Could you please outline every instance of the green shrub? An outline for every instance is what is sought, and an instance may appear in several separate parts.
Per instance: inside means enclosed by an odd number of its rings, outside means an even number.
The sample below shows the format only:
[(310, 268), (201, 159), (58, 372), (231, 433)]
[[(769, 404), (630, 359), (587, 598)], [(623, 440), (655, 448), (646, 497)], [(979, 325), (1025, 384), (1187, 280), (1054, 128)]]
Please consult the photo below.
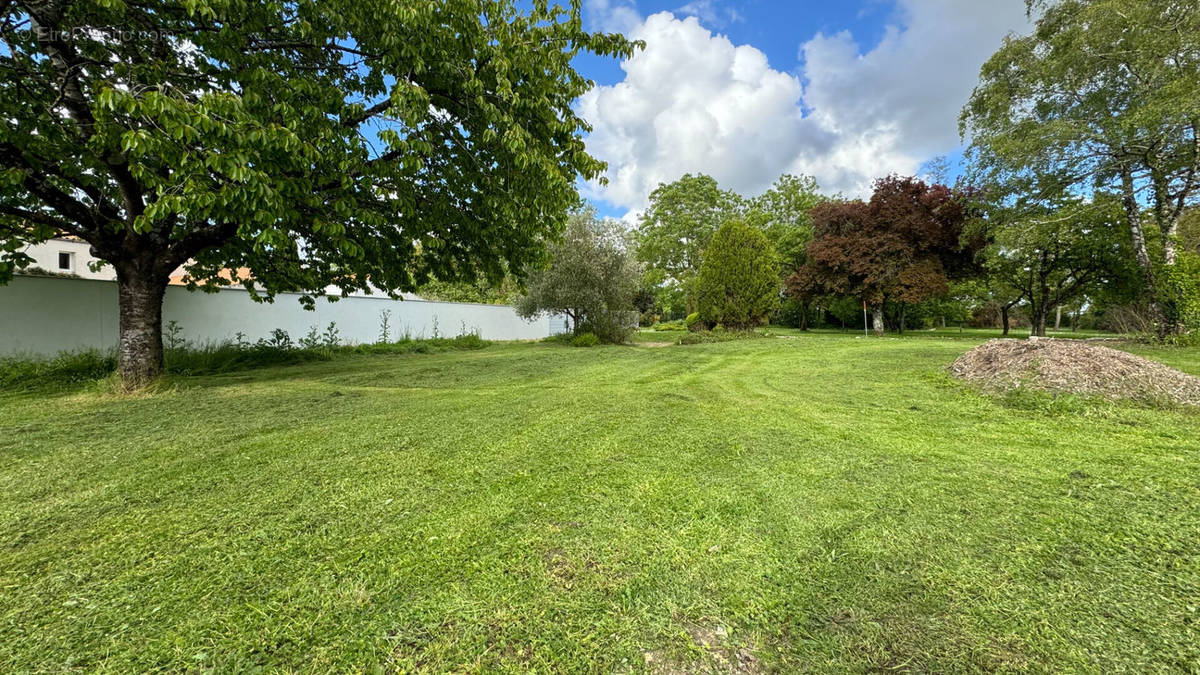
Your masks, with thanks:
[(669, 331), (684, 331), (688, 329), (682, 320), (659, 322), (651, 327), (653, 330), (666, 332)]
[(323, 348), (303, 349), (275, 346), (263, 342), (240, 348), (236, 343), (224, 342), (189, 346), (165, 350), (165, 366), (168, 373), (187, 376), (209, 375), (274, 366), (293, 365), (316, 361), (326, 361), (333, 358), (332, 350)]
[(358, 345), (338, 349), (347, 350), (356, 353), (380, 354), (429, 353), (453, 350), (468, 350), (481, 349), (492, 344), (475, 334), (465, 334), (452, 338), (444, 338), (416, 339), (409, 337), (404, 337), (397, 341)]
[(636, 312), (628, 311), (606, 311), (589, 315), (583, 324), (581, 334), (592, 333), (602, 342), (612, 344), (621, 344), (627, 341), (637, 327), (637, 317)]
[(451, 348), (463, 350), (472, 350), (485, 348), (491, 344), (489, 341), (483, 339), (476, 333), (466, 333), (450, 339), (449, 344)]
[(745, 329), (763, 324), (779, 304), (780, 284), (776, 252), (765, 234), (739, 220), (733, 219), (725, 222), (715, 234), (705, 251), (695, 283), (700, 318), (710, 325), (720, 324), (731, 329)]
[(707, 322), (703, 321), (699, 313), (692, 313), (687, 316), (684, 322), (687, 330), (692, 332), (708, 330), (710, 326)]
[(768, 336), (752, 330), (723, 330), (690, 332), (677, 338), (676, 345), (689, 345), (725, 342), (739, 340), (764, 338)]
[(1185, 252), (1179, 254), (1175, 264), (1164, 269), (1163, 282), (1163, 292), (1166, 297), (1165, 308), (1171, 321), (1180, 327), (1180, 334), (1172, 336), (1174, 342), (1182, 344), (1192, 344), (1200, 342), (1200, 254)]
[[(284, 331), (276, 330), (269, 339), (249, 344), (242, 335), (237, 342), (225, 342), (197, 345), (180, 342), (164, 351), (166, 371), (170, 374), (188, 376), (210, 375), (275, 366), (293, 365), (321, 361), (358, 354), (398, 354), (480, 349), (492, 344), (475, 334), (466, 334), (451, 338), (438, 338), (423, 340), (405, 338), (397, 342), (344, 346), (296, 347)], [(69, 385), (101, 379), (116, 371), (117, 359), (113, 352), (87, 351), (65, 352), (53, 358), (0, 358), (0, 387), (7, 389), (26, 389)]]
[(600, 338), (595, 334), (590, 332), (586, 332), (576, 336), (572, 339), (570, 344), (574, 347), (593, 347), (599, 345), (601, 342)]
[(6, 358), (0, 359), (0, 388), (9, 389), (22, 389), (59, 386), (97, 380), (109, 375), (116, 370), (116, 357), (114, 352), (104, 352), (97, 350), (86, 350), (75, 352), (64, 352), (55, 357), (47, 359), (34, 359)]

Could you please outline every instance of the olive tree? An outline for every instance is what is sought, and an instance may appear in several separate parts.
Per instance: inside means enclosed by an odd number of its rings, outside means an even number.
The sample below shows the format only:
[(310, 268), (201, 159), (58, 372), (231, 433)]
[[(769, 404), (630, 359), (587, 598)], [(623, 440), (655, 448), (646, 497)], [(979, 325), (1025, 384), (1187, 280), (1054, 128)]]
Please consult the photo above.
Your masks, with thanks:
[(527, 293), (516, 301), (518, 314), (526, 318), (547, 314), (564, 314), (571, 318), (574, 332), (578, 334), (587, 330), (596, 334), (604, 342), (622, 343), (637, 325), (635, 298), (642, 282), (642, 270), (631, 253), (623, 230), (616, 221), (597, 219), (592, 210), (571, 214), (563, 239), (548, 248), (548, 265), (528, 272)]
[[(0, 278), (29, 262), (23, 247), (60, 235), (88, 241), (94, 255), (115, 268), (119, 292), (119, 371), (128, 386), (154, 379), (162, 370), (161, 304), (169, 275), (180, 266), (201, 287), (241, 282), (260, 300), (282, 291), (304, 291), (307, 305), (329, 284), (341, 290), (411, 291), (426, 280), (496, 279), (541, 257), (543, 241), (561, 232), (579, 180), (598, 177), (604, 165), (586, 153), (582, 136), (588, 129), (571, 105), (591, 84), (571, 67), (577, 53), (626, 56), (637, 46), (621, 36), (583, 32), (578, 1), (566, 9), (542, 0), (419, 0), (374, 4), (355, 0), (229, 1), (18, 0), (0, 3), (0, 116)], [(249, 278), (221, 279), (221, 269), (249, 269)]]

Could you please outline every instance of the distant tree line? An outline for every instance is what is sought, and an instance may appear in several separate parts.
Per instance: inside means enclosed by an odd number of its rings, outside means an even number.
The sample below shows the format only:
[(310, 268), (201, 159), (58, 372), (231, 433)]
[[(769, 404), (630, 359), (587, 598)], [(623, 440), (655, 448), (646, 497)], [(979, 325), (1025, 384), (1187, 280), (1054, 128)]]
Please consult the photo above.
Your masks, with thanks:
[(598, 330), (606, 340), (621, 340), (632, 328), (632, 315), (643, 324), (682, 319), (692, 328), (749, 328), (769, 321), (797, 327), (869, 328), (875, 332), (956, 325), (1026, 328), (1035, 336), (1054, 330), (1100, 327), (1168, 340), (1191, 339), (1200, 331), (1200, 62), (1200, 5), (1162, 0), (1028, 0), (1034, 32), (1010, 39), (982, 68), (980, 83), (961, 113), (961, 131), (970, 144), (962, 174), (952, 185), (947, 161), (934, 162), (928, 179), (895, 175), (879, 178), (863, 200), (822, 194), (813, 177), (785, 175), (759, 195), (740, 195), (703, 174), (688, 174), (656, 188), (628, 237), (588, 212), (575, 215), (564, 242), (550, 248), (549, 266), (528, 268), (529, 289), (518, 305), (526, 312), (557, 311), (571, 316), (577, 331)]
[(961, 130), (970, 143), (964, 175), (951, 187), (943, 174), (931, 184), (914, 177), (884, 176), (866, 200), (821, 196), (813, 178), (784, 176), (764, 194), (748, 198), (721, 188), (712, 177), (690, 174), (655, 189), (636, 229), (637, 255), (646, 267), (645, 294), (655, 300), (644, 318), (681, 318), (699, 310), (705, 296), (697, 285), (710, 242), (723, 223), (736, 220), (761, 232), (773, 246), (782, 299), (770, 319), (805, 329), (813, 325), (862, 327), (865, 320), (877, 332), (951, 323), (1029, 328), (1035, 336), (1066, 327), (1096, 326), (1172, 340), (1194, 338), (1200, 327), (1200, 75), (1200, 5), (1159, 0), (1030, 0), (1027, 4), (1036, 29), (1028, 36), (1011, 38), (982, 68), (980, 83), (962, 112)]

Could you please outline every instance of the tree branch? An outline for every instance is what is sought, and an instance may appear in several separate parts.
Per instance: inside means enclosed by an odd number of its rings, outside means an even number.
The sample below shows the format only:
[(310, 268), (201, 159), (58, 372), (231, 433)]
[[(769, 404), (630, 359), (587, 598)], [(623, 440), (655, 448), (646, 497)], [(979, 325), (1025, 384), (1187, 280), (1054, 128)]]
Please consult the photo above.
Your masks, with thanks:
[[(37, 40), (59, 78), (59, 98), (75, 122), (83, 141), (91, 140), (95, 132), (95, 120), (86, 97), (77, 77), (77, 73), (86, 63), (62, 37), (66, 32), (62, 25), (63, 19), (68, 3), (39, 3), (21, 2), (22, 6), (36, 21), (39, 27), (36, 32)], [(122, 154), (115, 151), (99, 157), (117, 184), (125, 204), (126, 219), (130, 222), (144, 211), (143, 190), (130, 171), (128, 163)]]

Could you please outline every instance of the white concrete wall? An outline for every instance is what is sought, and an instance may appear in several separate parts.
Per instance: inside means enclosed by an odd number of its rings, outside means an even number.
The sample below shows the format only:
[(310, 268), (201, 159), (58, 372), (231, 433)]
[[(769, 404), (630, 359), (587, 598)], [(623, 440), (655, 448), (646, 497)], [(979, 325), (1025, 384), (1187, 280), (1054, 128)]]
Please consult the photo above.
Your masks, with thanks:
[[(390, 338), (394, 341), (406, 334), (412, 337), (433, 337), (435, 322), (439, 336), (452, 337), (467, 332), (477, 332), (487, 340), (536, 340), (562, 330), (563, 318), (544, 316), (530, 321), (522, 320), (511, 306), (451, 303), (355, 296), (332, 302), (319, 298), (314, 311), (303, 310), (295, 294), (279, 294), (273, 303), (255, 303), (244, 289), (224, 289), (215, 293), (191, 292), (182, 287), (168, 287), (164, 302), (164, 323), (174, 320), (181, 326), (181, 338), (194, 343), (232, 341), (240, 330), (250, 342), (266, 336), (279, 327), (297, 341), (315, 325), (319, 333), (335, 321), (343, 344), (372, 343), (379, 339), (382, 311), (390, 310)], [(0, 355), (52, 355), (61, 351), (88, 348), (110, 349), (116, 345), (118, 321), (116, 283), (97, 280), (17, 276), (7, 286), (0, 286)]]

